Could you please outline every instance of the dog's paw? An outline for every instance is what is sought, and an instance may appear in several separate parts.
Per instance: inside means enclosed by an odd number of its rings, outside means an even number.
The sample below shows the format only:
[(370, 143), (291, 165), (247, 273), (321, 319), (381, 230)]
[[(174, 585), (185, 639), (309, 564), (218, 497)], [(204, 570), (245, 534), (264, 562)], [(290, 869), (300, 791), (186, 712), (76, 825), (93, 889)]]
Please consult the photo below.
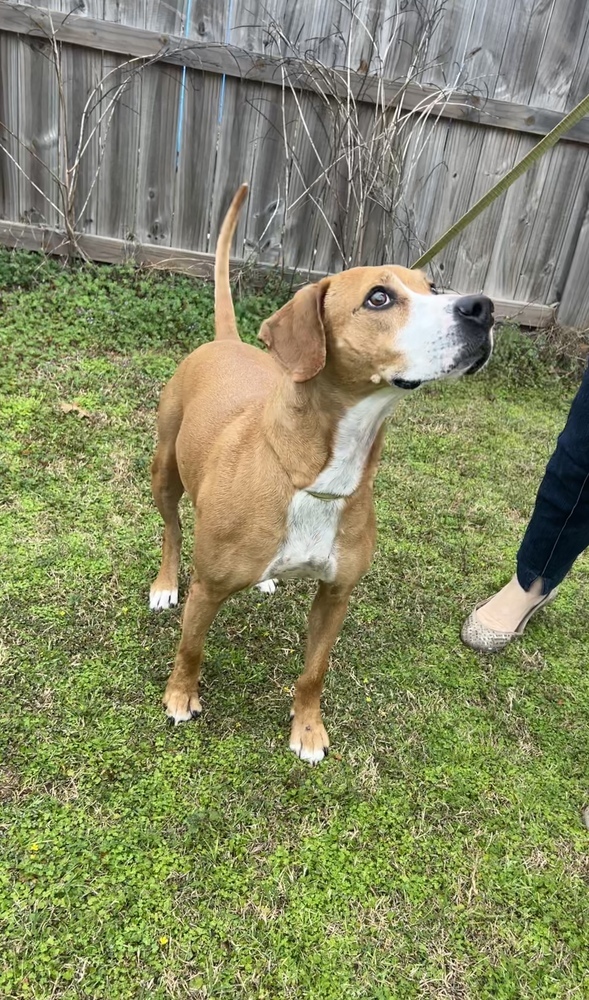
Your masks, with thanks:
[(163, 701), (168, 720), (175, 725), (198, 718), (202, 712), (202, 705), (197, 693), (189, 694), (181, 689), (167, 687)]
[(294, 717), (292, 724), (290, 743), (290, 749), (302, 760), (312, 765), (316, 765), (328, 755), (329, 745), (329, 739), (326, 731), (320, 719), (313, 721), (309, 719), (299, 721)]
[(258, 590), (263, 594), (272, 595), (276, 592), (278, 581), (277, 579), (269, 579), (255, 585)]
[(151, 610), (162, 610), (178, 605), (178, 589), (166, 590), (153, 587), (150, 592), (150, 598), (149, 605)]

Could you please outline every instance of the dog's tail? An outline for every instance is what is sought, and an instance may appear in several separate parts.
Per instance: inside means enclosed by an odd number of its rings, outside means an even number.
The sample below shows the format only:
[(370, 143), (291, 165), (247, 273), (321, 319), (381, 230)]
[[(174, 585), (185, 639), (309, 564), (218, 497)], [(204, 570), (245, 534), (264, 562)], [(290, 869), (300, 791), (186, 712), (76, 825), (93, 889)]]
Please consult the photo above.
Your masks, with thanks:
[(217, 243), (215, 263), (215, 339), (240, 339), (237, 328), (231, 292), (229, 270), (229, 252), (241, 206), (245, 199), (248, 191), (248, 185), (243, 183), (234, 196), (222, 224)]

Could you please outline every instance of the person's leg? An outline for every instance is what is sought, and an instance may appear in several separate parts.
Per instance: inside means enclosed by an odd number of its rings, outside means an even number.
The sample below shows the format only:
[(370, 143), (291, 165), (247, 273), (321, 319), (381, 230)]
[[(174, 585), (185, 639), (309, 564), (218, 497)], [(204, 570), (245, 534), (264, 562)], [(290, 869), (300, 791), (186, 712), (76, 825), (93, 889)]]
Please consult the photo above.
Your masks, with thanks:
[(556, 448), (550, 459), (538, 491), (535, 507), (517, 556), (517, 577), (520, 585), (526, 592), (537, 579), (542, 579), (542, 594), (546, 594), (559, 585), (571, 568), (576, 559), (589, 545), (589, 366), (585, 372), (581, 385), (572, 405), (566, 425), (558, 439)]
[[(540, 605), (564, 578), (580, 553), (589, 546), (589, 367), (572, 405), (566, 425), (560, 436), (538, 491), (535, 507), (517, 555), (517, 572), (505, 587), (468, 618), (462, 633), (464, 642), (477, 648), (502, 648), (534, 608)], [(499, 634), (494, 640), (493, 631)]]

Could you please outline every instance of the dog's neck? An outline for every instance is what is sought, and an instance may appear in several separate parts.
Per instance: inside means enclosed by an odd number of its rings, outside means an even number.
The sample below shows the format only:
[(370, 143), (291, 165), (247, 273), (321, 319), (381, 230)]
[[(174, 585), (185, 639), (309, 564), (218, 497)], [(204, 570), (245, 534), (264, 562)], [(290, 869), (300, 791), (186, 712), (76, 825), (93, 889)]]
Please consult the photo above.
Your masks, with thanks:
[(364, 396), (344, 396), (321, 376), (299, 385), (285, 375), (266, 404), (263, 416), (263, 425), (266, 438), (297, 489), (304, 489), (323, 500), (351, 496), (358, 487), (376, 443), (379, 458), (382, 437), (379, 432), (385, 419), (393, 410), (401, 394), (388, 388), (375, 390)]

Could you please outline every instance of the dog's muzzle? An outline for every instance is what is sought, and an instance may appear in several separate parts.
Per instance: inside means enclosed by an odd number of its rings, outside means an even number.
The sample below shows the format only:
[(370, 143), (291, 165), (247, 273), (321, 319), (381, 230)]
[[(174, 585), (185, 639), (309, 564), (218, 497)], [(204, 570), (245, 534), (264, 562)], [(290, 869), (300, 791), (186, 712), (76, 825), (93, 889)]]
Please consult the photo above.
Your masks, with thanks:
[(465, 375), (471, 375), (480, 370), (488, 360), (492, 351), (492, 340), (491, 333), (494, 321), (494, 305), (491, 299), (483, 295), (461, 296), (454, 304), (454, 313), (462, 344), (457, 366), (462, 369)]
[(398, 378), (393, 379), (391, 384), (397, 388), (409, 391), (414, 390), (418, 388), (422, 385), (422, 381), (416, 381), (418, 380), (411, 381)]

